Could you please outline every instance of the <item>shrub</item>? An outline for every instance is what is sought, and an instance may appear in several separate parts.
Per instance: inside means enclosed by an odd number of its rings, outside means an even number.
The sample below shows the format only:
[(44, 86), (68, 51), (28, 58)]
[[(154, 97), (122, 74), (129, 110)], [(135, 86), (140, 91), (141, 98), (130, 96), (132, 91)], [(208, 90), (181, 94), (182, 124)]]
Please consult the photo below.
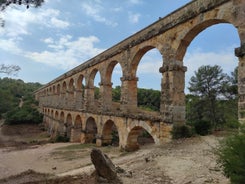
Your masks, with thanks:
[(8, 124), (18, 124), (25, 123), (38, 124), (42, 122), (43, 116), (42, 114), (37, 111), (37, 109), (29, 107), (24, 107), (22, 108), (16, 108), (10, 111), (6, 114), (5, 121)]
[(212, 126), (210, 122), (209, 121), (202, 120), (194, 122), (194, 125), (193, 123), (195, 130), (195, 132), (200, 135), (208, 135), (211, 131)]
[(240, 130), (240, 132), (233, 135), (223, 140), (217, 150), (218, 159), (218, 163), (222, 166), (224, 174), (228, 177), (230, 178), (231, 183), (238, 184), (244, 184), (245, 180), (245, 126), (243, 125)]
[(172, 136), (173, 139), (186, 138), (191, 137), (193, 134), (192, 130), (190, 126), (183, 124), (185, 125), (174, 125), (171, 132)]
[(61, 134), (57, 134), (53, 140), (53, 142), (69, 142), (69, 137), (60, 135)]
[(231, 121), (233, 120), (228, 121), (225, 125), (227, 128), (234, 129), (238, 129), (240, 125), (239, 121), (235, 120)]

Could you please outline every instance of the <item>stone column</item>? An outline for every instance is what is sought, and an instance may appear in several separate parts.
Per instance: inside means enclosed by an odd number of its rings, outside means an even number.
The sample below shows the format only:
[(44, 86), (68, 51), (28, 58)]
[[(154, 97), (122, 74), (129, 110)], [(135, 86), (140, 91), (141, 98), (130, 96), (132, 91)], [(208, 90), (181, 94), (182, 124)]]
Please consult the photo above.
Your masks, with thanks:
[(103, 112), (107, 112), (111, 110), (112, 102), (112, 84), (111, 82), (109, 83), (100, 83), (100, 87), (101, 99), (100, 97), (101, 111)]
[(85, 108), (83, 107), (84, 103), (83, 104), (84, 99), (83, 92), (80, 88), (79, 90), (76, 90), (75, 93), (75, 109), (77, 110)]
[(162, 77), (161, 90), (161, 99), (160, 112), (163, 118), (165, 123), (174, 123), (181, 124), (185, 123), (185, 96), (184, 92), (185, 82), (185, 73), (187, 70), (187, 68), (181, 64), (183, 63), (179, 61), (173, 61), (175, 62), (170, 62), (163, 65), (159, 70), (162, 74), (163, 78)]
[(137, 83), (138, 79), (137, 77), (131, 78), (133, 77), (122, 77), (121, 79), (122, 83), (121, 92), (121, 107), (120, 107), (123, 112), (133, 112), (137, 111)]
[(245, 122), (245, 44), (244, 42), (241, 46), (241, 47), (235, 49), (235, 55), (239, 58), (238, 73), (238, 118), (240, 122), (244, 124)]
[(84, 95), (84, 104), (85, 110), (93, 110), (94, 104), (94, 87), (90, 87), (86, 86), (85, 88)]

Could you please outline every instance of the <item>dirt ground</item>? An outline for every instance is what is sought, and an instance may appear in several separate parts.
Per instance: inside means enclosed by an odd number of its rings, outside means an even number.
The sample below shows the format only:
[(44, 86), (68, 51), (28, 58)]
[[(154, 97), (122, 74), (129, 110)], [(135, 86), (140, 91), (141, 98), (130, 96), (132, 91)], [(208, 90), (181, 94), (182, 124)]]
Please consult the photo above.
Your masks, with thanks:
[[(91, 175), (95, 167), (91, 164), (90, 153), (94, 145), (84, 145), (72, 143), (47, 143), (47, 135), (35, 126), (11, 127), (6, 127), (1, 125), (0, 136), (0, 183), (69, 183), (95, 183), (94, 179)], [(121, 152), (117, 147), (101, 147), (102, 151), (110, 157), (115, 165), (119, 166), (131, 174), (119, 176), (125, 184), (191, 184), (213, 183), (228, 184), (229, 180), (223, 176), (221, 169), (216, 163), (216, 158), (213, 152), (218, 143), (219, 136), (209, 135), (211, 136), (195, 137), (187, 139), (176, 140), (161, 146), (150, 144), (141, 147), (138, 151), (129, 153), (127, 152)]]

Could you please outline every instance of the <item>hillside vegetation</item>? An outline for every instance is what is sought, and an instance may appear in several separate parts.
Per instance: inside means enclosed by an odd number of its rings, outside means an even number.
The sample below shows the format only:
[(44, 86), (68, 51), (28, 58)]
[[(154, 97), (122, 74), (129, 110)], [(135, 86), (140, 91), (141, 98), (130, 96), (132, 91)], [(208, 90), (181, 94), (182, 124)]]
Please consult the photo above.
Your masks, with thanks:
[(33, 92), (42, 86), (40, 83), (26, 83), (23, 81), (19, 79), (18, 80), (9, 78), (5, 78), (1, 79), (0, 77), (0, 118), (1, 118), (5, 119), (6, 123), (12, 124), (27, 123), (40, 123), (42, 119), (42, 117), (38, 112), (36, 108), (38, 104), (39, 103), (34, 100)]

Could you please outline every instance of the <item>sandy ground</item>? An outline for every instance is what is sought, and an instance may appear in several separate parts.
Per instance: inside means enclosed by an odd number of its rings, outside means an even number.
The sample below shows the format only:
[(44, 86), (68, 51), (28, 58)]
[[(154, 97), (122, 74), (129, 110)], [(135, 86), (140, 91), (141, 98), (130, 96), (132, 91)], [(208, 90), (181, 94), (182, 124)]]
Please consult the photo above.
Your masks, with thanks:
[[(229, 180), (223, 176), (220, 168), (216, 163), (216, 159), (213, 153), (214, 148), (217, 146), (219, 137), (209, 135), (211, 136), (200, 137), (196, 137), (188, 139), (173, 141), (164, 145), (158, 146), (152, 144), (144, 146), (142, 146), (140, 150), (131, 153), (121, 152), (116, 147), (103, 147), (102, 151), (108, 154), (114, 164), (119, 166), (130, 173), (132, 173), (132, 178), (124, 175), (120, 176), (124, 184), (161, 184), (165, 183), (182, 184), (200, 184), (213, 183), (228, 184)], [(2, 147), (0, 150), (0, 179), (21, 173), (30, 169), (40, 173), (46, 173), (53, 174), (60, 177), (60, 176), (85, 174), (89, 175), (95, 170), (90, 160), (90, 153), (93, 145), (90, 145), (82, 147), (76, 147), (77, 144), (65, 143), (54, 143), (56, 144), (32, 145), (23, 149), (16, 149), (12, 147)], [(6, 139), (6, 136), (0, 135), (1, 140)], [(75, 145), (74, 149), (70, 146)]]

